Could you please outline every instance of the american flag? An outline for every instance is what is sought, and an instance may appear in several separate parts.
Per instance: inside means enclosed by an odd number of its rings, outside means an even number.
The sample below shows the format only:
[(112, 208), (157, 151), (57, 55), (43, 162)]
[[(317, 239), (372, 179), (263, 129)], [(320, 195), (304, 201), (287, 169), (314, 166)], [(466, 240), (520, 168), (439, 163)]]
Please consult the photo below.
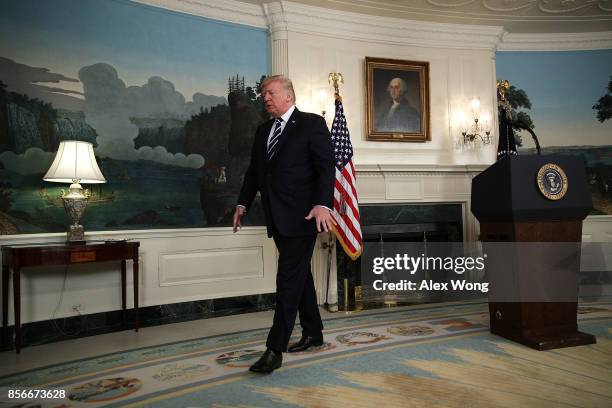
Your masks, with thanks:
[(338, 225), (334, 232), (338, 240), (349, 257), (354, 260), (360, 256), (362, 251), (362, 237), (357, 196), (355, 185), (355, 170), (352, 159), (353, 151), (341, 100), (338, 96), (335, 103), (335, 114), (331, 131), (331, 136), (334, 152), (336, 172), (334, 194), (333, 215)]

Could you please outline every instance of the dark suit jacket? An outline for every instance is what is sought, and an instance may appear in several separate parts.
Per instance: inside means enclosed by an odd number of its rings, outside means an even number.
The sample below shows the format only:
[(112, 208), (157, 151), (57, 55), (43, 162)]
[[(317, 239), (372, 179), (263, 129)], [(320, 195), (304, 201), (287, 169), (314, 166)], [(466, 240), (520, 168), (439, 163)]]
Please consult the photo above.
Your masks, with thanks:
[(268, 161), (267, 156), (267, 140), (274, 121), (270, 120), (258, 127), (252, 149), (250, 165), (245, 175), (243, 184), (237, 204), (246, 206), (247, 212), (258, 190), (261, 194), (268, 231), (268, 236), (272, 236), (273, 226), (283, 236), (304, 236), (317, 234), (315, 219), (308, 221), (304, 219), (314, 205), (332, 206), (335, 169), (330, 135), (325, 122), (321, 116), (309, 113), (301, 112), (296, 108), (287, 123), (280, 137), (275, 155)]

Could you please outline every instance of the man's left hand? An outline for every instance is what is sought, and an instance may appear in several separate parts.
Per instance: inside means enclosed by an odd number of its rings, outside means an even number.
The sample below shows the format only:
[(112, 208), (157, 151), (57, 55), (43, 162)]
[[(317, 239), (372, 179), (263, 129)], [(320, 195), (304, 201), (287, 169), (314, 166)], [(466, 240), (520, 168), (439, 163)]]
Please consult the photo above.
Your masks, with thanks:
[(321, 205), (314, 206), (305, 218), (307, 221), (315, 217), (318, 233), (323, 231), (328, 232), (332, 229), (332, 226), (337, 224), (329, 210)]

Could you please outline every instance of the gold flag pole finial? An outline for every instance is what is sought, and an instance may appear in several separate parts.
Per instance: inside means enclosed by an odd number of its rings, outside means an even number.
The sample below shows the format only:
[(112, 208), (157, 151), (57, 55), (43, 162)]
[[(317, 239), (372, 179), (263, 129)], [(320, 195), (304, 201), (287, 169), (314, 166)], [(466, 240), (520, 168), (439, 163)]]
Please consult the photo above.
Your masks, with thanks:
[(328, 77), (328, 82), (333, 85), (334, 89), (335, 98), (340, 100), (341, 101), (342, 99), (339, 93), (339, 84), (343, 84), (344, 82), (343, 76), (341, 73), (337, 72), (331, 72)]
[(510, 85), (509, 81), (504, 79), (500, 80), (497, 80), (497, 91), (499, 96), (501, 100), (505, 100), (505, 93), (508, 88), (509, 90)]

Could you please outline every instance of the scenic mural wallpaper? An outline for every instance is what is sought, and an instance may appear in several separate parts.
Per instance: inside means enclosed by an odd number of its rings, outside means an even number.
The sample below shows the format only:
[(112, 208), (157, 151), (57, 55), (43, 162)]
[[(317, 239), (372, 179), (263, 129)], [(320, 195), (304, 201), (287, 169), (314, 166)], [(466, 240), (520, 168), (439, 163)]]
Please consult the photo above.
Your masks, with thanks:
[[(99, 165), (108, 183), (89, 187), (93, 195), (82, 222), (87, 230), (102, 230), (228, 226), (250, 155), (250, 149), (255, 129), (266, 117), (258, 92), (258, 85), (269, 71), (268, 33), (264, 30), (177, 13), (121, 0), (44, 0), (0, 1), (0, 234), (64, 232), (69, 221), (59, 198), (60, 190), (69, 186), (42, 181), (60, 141), (72, 139), (93, 142)], [(259, 225), (264, 221), (260, 208), (256, 205), (246, 222)]]
[[(529, 117), (540, 143), (543, 155), (550, 154), (576, 155), (583, 158), (587, 172), (594, 205), (593, 215), (612, 215), (612, 119), (610, 115), (612, 111), (612, 50), (595, 51), (553, 52), (497, 52), (497, 79), (508, 79), (516, 89), (524, 91), (525, 97), (515, 111)], [(518, 132), (519, 154), (535, 154), (535, 146), (528, 132)]]

